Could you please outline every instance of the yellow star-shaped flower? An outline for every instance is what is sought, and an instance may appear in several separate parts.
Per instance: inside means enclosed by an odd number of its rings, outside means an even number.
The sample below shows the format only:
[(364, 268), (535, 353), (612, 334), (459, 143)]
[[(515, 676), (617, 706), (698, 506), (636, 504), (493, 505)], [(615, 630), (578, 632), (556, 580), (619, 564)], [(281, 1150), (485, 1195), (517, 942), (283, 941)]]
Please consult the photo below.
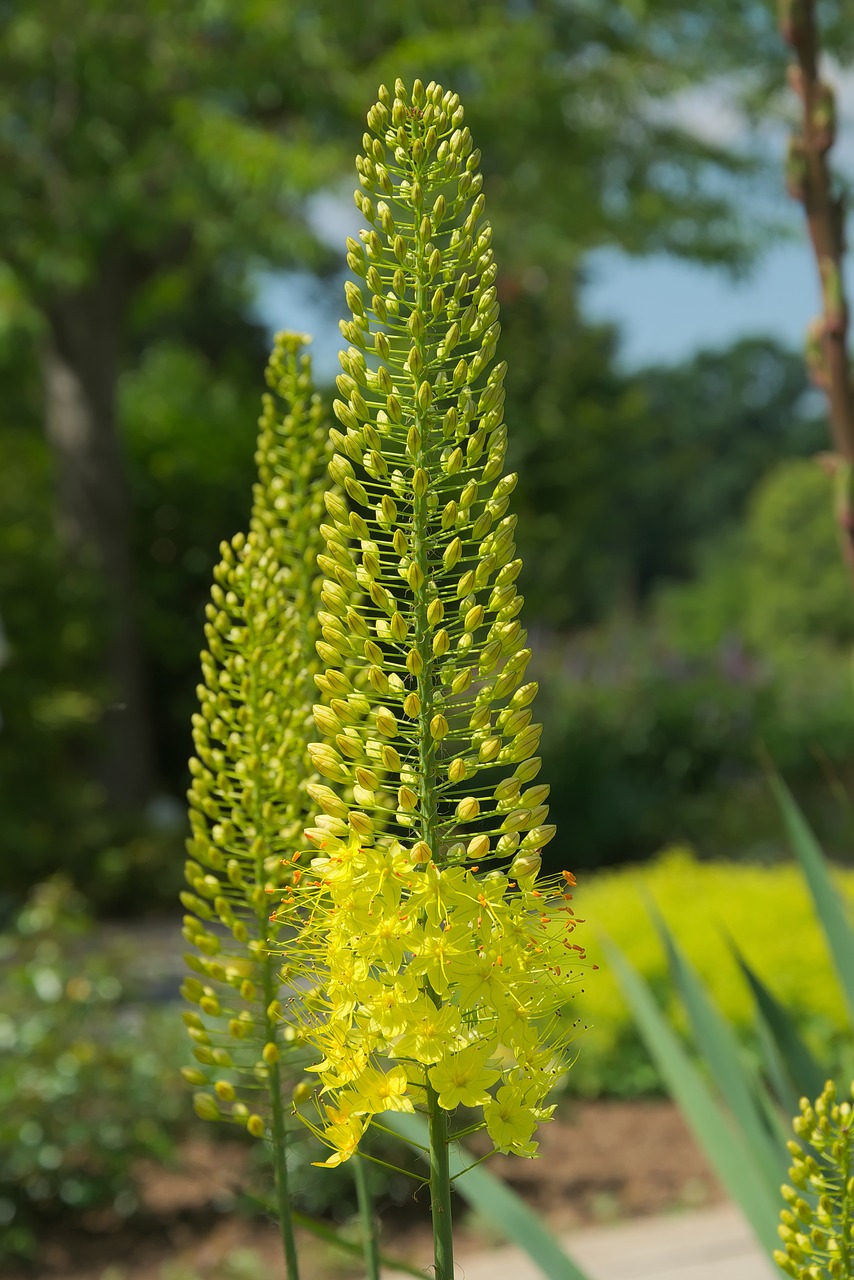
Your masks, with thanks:
[(487, 1056), (491, 1049), (478, 1045), (465, 1048), (458, 1052), (449, 1054), (445, 1060), (430, 1068), (428, 1075), (431, 1084), (438, 1095), (439, 1105), (446, 1110), (452, 1110), (458, 1106), (477, 1107), (489, 1101), (488, 1089), (499, 1078), (499, 1072), (487, 1065)]

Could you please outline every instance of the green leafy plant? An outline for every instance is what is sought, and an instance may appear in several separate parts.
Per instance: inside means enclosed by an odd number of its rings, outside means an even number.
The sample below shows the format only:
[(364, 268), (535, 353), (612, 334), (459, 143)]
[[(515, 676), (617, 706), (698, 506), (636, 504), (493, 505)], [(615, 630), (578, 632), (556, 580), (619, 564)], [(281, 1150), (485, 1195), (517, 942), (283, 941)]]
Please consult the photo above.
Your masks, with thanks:
[[(823, 1072), (801, 1035), (794, 1018), (733, 945), (733, 953), (752, 992), (755, 1004), (756, 1050), (753, 1060), (744, 1057), (727, 1023), (663, 920), (657, 926), (669, 957), (672, 981), (685, 1010), (694, 1047), (713, 1077), (710, 1084), (665, 1018), (651, 989), (610, 940), (604, 942), (605, 953), (631, 1007), (641, 1033), (667, 1085), (727, 1189), (743, 1209), (764, 1248), (772, 1255), (776, 1246), (776, 1190), (786, 1166), (786, 1128), (783, 1117), (792, 1113), (799, 1097), (814, 1097), (820, 1088)], [(778, 778), (771, 778), (783, 821), (819, 918), (850, 1020), (854, 1009), (854, 932), (822, 851), (785, 785)], [(849, 1058), (854, 1046), (850, 1021), (845, 1029)]]
[[(784, 1005), (797, 1034), (826, 1073), (843, 1078), (848, 1067), (846, 1050), (850, 1053), (850, 1025), (824, 937), (797, 864), (786, 861), (767, 866), (727, 861), (708, 862), (684, 848), (671, 848), (641, 869), (634, 865), (583, 879), (576, 894), (577, 911), (586, 920), (606, 922), (607, 932), (680, 1034), (689, 1026), (678, 988), (671, 981), (667, 949), (644, 901), (654, 902), (656, 915), (737, 1038), (742, 1053), (748, 1060), (760, 1061), (756, 1029), (756, 1000), (741, 961), (764, 988), (772, 987), (776, 1003)], [(595, 982), (575, 999), (572, 1012), (586, 1024), (582, 1053), (566, 1081), (570, 1093), (586, 1096), (634, 1095), (665, 1090), (664, 1079), (646, 1047), (616, 975), (606, 963), (601, 944), (594, 936), (588, 944), (588, 956), (601, 966)], [(854, 907), (854, 871), (839, 867), (833, 879), (844, 905)], [(796, 1103), (800, 1092), (792, 1085), (787, 1094), (787, 1113)]]
[[(812, 1209), (793, 1192), (788, 1197), (796, 1208), (782, 1224), (787, 1253), (781, 1257), (788, 1274), (806, 1277), (849, 1275), (848, 1103), (841, 1109), (832, 1106), (833, 1086), (829, 1084), (813, 1111), (806, 1099), (816, 1095), (823, 1073), (799, 1035), (792, 1017), (734, 948), (735, 955), (755, 998), (761, 1071), (742, 1059), (732, 1033), (662, 921), (658, 929), (668, 952), (673, 980), (686, 1010), (696, 1048), (711, 1070), (715, 1088), (710, 1088), (666, 1022), (649, 988), (610, 941), (605, 947), (660, 1070), (724, 1182), (742, 1206), (764, 1246), (774, 1254), (774, 1190), (786, 1152), (782, 1114), (803, 1097), (798, 1131), (810, 1135), (823, 1155), (829, 1149), (843, 1175), (840, 1204), (818, 1200), (823, 1220), (810, 1238), (796, 1227), (812, 1218)], [(836, 511), (844, 558), (852, 566), (852, 461), (854, 457), (854, 402), (847, 355), (848, 312), (842, 278), (843, 220), (826, 157), (835, 135), (834, 94), (818, 75), (820, 41), (814, 0), (781, 0), (780, 30), (795, 54), (789, 78), (802, 103), (802, 129), (790, 141), (786, 176), (790, 194), (803, 203), (822, 284), (823, 314), (810, 330), (807, 356), (814, 382), (827, 393), (835, 452), (827, 461), (835, 480)], [(824, 931), (849, 1018), (854, 1020), (854, 931), (817, 840), (784, 783), (774, 775), (770, 780), (786, 829)], [(813, 1176), (818, 1193), (831, 1187), (814, 1158), (797, 1155), (793, 1176), (799, 1186)], [(834, 1235), (837, 1209), (841, 1219), (842, 1236)], [(834, 1254), (825, 1253), (831, 1239), (837, 1248)], [(852, 1021), (848, 1022), (848, 1045), (852, 1044)], [(830, 1132), (841, 1121), (838, 1134)]]

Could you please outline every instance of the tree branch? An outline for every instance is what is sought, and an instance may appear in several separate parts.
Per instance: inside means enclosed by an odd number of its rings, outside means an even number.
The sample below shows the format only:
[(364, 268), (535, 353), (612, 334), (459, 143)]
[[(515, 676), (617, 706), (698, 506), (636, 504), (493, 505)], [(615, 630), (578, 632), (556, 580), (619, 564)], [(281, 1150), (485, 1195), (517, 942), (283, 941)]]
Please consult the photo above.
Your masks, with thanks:
[(827, 397), (835, 457), (827, 459), (830, 470), (837, 474), (837, 512), (846, 558), (854, 568), (854, 511), (851, 500), (851, 469), (854, 464), (854, 388), (849, 372), (848, 349), (849, 311), (843, 278), (845, 201), (842, 193), (835, 191), (828, 155), (835, 138), (835, 103), (833, 90), (819, 76), (820, 39), (815, 0), (780, 0), (780, 29), (795, 55), (787, 76), (802, 105), (801, 126), (790, 138), (786, 169), (788, 192), (803, 205), (809, 236), (818, 269), (822, 300), (822, 314), (809, 325), (806, 356), (812, 381)]

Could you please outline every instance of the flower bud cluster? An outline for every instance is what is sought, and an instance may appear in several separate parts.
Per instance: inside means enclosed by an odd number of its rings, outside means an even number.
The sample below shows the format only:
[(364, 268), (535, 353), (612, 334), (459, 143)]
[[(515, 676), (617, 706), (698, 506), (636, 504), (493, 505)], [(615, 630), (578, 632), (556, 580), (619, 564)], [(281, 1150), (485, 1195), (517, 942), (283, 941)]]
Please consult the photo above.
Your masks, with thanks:
[(384, 88), (369, 117), (356, 200), (369, 225), (349, 246), (349, 262), (358, 279), (345, 285), (351, 319), (341, 323), (350, 346), (342, 353), (330, 474), (341, 492), (328, 494), (319, 652), (327, 668), (319, 684), (328, 701), (315, 712), (324, 742), (313, 750), (315, 767), (329, 782), (352, 788), (352, 803), (325, 808), (321, 794), (317, 836), (358, 834), (363, 843), (394, 836), (412, 851), (423, 841), (442, 863), (477, 862), (540, 850), (551, 838), (543, 786), (535, 786), (541, 728), (532, 718), (535, 685), (524, 681), (531, 652), (521, 620), (514, 516), (507, 510), (517, 477), (505, 474), (504, 363), (494, 363), (499, 330), (495, 265), (478, 161), (457, 95), (417, 83), (410, 97), (399, 82), (394, 97)]
[(442, 1108), (482, 1107), (495, 1146), (532, 1155), (535, 1125), (549, 1113), (543, 1102), (561, 1064), (553, 1037), (580, 949), (570, 938), (575, 922), (565, 896), (567, 880), (538, 881), (542, 849), (555, 833), (547, 818), (547, 786), (538, 783), (540, 726), (532, 718), (536, 685), (525, 678), (531, 652), (521, 621), (514, 517), (508, 510), (516, 476), (505, 474), (504, 365), (495, 361), (499, 329), (495, 263), (476, 151), (457, 95), (416, 81), (410, 94), (399, 80), (392, 95), (384, 86), (368, 116), (356, 200), (367, 226), (348, 243), (347, 305), (330, 474), (337, 490), (327, 492), (318, 652), (325, 668), (316, 679), (324, 701), (313, 711), (322, 740), (308, 748), (322, 781), (310, 788), (319, 812), (308, 834), (323, 853), (312, 865), (318, 893), (302, 941), (317, 976), (313, 1015), (300, 1030), (319, 1051), (332, 1165), (349, 1158), (372, 1116), (387, 1109), (410, 1109), (429, 1093)]
[[(181, 988), (192, 1009), (184, 1014), (198, 1066), (184, 1071), (190, 1082), (205, 1087), (195, 1098), (200, 1116), (238, 1121), (259, 1137), (265, 1130), (265, 1118), (257, 1113), (258, 1086), (279, 1089), (279, 1058), (293, 1035), (282, 1022), (280, 962), (272, 953), (287, 917), (282, 903), (292, 896), (309, 800), (305, 788), (311, 768), (306, 743), (312, 732), (310, 710), (319, 662), (316, 652), (317, 558), (329, 440), (319, 403), (312, 392), (310, 366), (297, 335), (279, 334), (267, 373), (270, 394), (265, 396), (256, 457), (259, 473), (249, 533), (223, 543), (207, 610), (198, 712), (193, 717), (195, 756), (191, 761), (190, 820), (186, 877), (184, 933), (193, 950), (186, 958), (192, 973)], [(246, 1073), (249, 1089), (242, 1087), (240, 1072)]]
[(789, 1171), (790, 1185), (783, 1186), (782, 1194), (787, 1206), (782, 1210), (779, 1232), (785, 1248), (774, 1253), (775, 1260), (785, 1274), (799, 1280), (846, 1280), (854, 1274), (854, 1168), (852, 1164), (852, 1123), (854, 1116), (851, 1098), (838, 1102), (834, 1084), (829, 1080), (815, 1104), (804, 1098), (800, 1100), (800, 1113), (792, 1123), (798, 1140), (787, 1144), (794, 1163)]

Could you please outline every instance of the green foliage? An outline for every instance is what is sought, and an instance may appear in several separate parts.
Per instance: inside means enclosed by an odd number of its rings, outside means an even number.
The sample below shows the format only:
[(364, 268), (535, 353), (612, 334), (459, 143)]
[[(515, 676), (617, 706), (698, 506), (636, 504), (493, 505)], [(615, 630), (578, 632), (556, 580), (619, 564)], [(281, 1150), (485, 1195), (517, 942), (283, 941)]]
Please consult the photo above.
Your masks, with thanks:
[[(820, 1221), (812, 1238), (797, 1235), (795, 1217), (809, 1222), (812, 1210), (801, 1211), (797, 1192), (783, 1188), (795, 1214), (784, 1214), (781, 1233), (786, 1246), (787, 1273), (809, 1280), (821, 1273), (809, 1256), (824, 1257), (828, 1239), (841, 1226), (840, 1244), (849, 1247), (849, 1151), (847, 1139), (850, 1104), (836, 1110), (831, 1083), (819, 1103), (825, 1117), (818, 1122), (805, 1096), (814, 1085), (815, 1062), (798, 1034), (797, 1008), (776, 994), (774, 987), (763, 982), (738, 948), (731, 945), (733, 956), (753, 993), (761, 1073), (744, 1061), (732, 1031), (667, 926), (660, 920), (658, 926), (668, 952), (673, 986), (685, 1010), (693, 1047), (712, 1075), (713, 1090), (702, 1087), (695, 1068), (678, 1044), (647, 983), (631, 966), (611, 940), (604, 949), (638, 1021), (639, 1028), (668, 1085), (732, 1196), (743, 1206), (760, 1242), (775, 1256), (774, 1212), (769, 1212), (768, 1196), (777, 1193), (780, 1163), (785, 1156), (781, 1109), (790, 1105), (790, 1081), (803, 1099), (798, 1130), (812, 1140), (824, 1159), (829, 1152), (836, 1168), (821, 1170), (817, 1161), (794, 1148), (795, 1164), (789, 1175), (801, 1189), (814, 1174), (817, 1189), (828, 1194), (819, 1200)], [(815, 838), (784, 783), (776, 775), (770, 780), (787, 834), (803, 875), (847, 1010), (840, 1009), (839, 988), (826, 979), (844, 1026), (842, 1037), (847, 1079), (851, 1071), (854, 934), (849, 904), (842, 897), (842, 885), (825, 860)], [(845, 1276), (848, 1268), (831, 1264), (827, 1274)], [(720, 1141), (729, 1124), (728, 1140)], [(832, 1127), (843, 1125), (835, 1137)], [(745, 1170), (753, 1172), (745, 1184)], [(797, 960), (804, 961), (800, 945)]]
[(185, 1054), (170, 1011), (150, 1012), (128, 1003), (134, 994), (134, 976), (116, 954), (95, 949), (84, 901), (59, 879), (38, 887), (7, 931), (0, 935), (0, 972), (4, 994), (0, 1020), (0, 1256), (32, 1253), (43, 1221), (56, 1216), (109, 1205), (122, 1218), (137, 1208), (131, 1168), (142, 1155), (168, 1159), (182, 1131), (183, 1089), (177, 1069)]
[(778, 463), (763, 478), (752, 493), (744, 526), (710, 552), (698, 581), (664, 591), (657, 604), (661, 627), (690, 653), (711, 649), (721, 636), (741, 637), (757, 656), (780, 663), (795, 659), (797, 646), (820, 636), (827, 644), (846, 645), (854, 636), (854, 609), (851, 602), (850, 576), (841, 561), (838, 535), (834, 518), (832, 482), (815, 460), (788, 460)]
[[(246, 358), (247, 369), (219, 352), (209, 357), (188, 344), (162, 343), (148, 346), (138, 366), (124, 375), (119, 388), (128, 460), (128, 480), (135, 513), (133, 536), (137, 582), (146, 606), (139, 617), (148, 660), (149, 695), (160, 768), (174, 793), (182, 782), (191, 745), (187, 728), (195, 703), (195, 679), (198, 663), (198, 635), (210, 589), (210, 578), (221, 542), (246, 526), (254, 468), (252, 459), (257, 402), (253, 364)], [(169, 888), (172, 901), (176, 886)]]
[[(571, 261), (593, 245), (617, 240), (631, 249), (671, 247), (685, 255), (743, 261), (746, 237), (731, 217), (729, 199), (704, 181), (709, 171), (740, 172), (746, 161), (647, 108), (646, 104), (713, 75), (744, 56), (748, 28), (752, 66), (760, 38), (769, 53), (774, 28), (759, 8), (737, 31), (724, 7), (712, 6), (702, 22), (686, 23), (680, 5), (664, 5), (651, 15), (623, 2), (568, 11), (555, 1), (509, 15), (501, 0), (482, 0), (471, 14), (444, 0), (416, 7), (381, 4), (368, 24), (348, 5), (225, 4), (179, 8), (148, 0), (128, 9), (116, 0), (93, 7), (82, 0), (36, 0), (23, 11), (10, 8), (1, 17), (0, 108), (13, 125), (4, 134), (0, 155), (9, 178), (0, 205), (3, 257), (15, 278), (6, 289), (10, 318), (30, 301), (49, 306), (56, 292), (73, 289), (98, 272), (119, 268), (135, 290), (144, 279), (180, 271), (192, 278), (262, 258), (279, 262), (318, 262), (318, 247), (306, 218), (305, 194), (332, 184), (344, 165), (341, 124), (360, 115), (369, 90), (390, 69), (440, 75), (465, 86), (500, 180), (508, 244), (518, 261)], [(680, 169), (680, 184), (673, 184), (665, 156)], [(571, 149), (576, 163), (559, 163)]]
[[(68, 873), (100, 903), (117, 902), (125, 892), (132, 895), (148, 882), (153, 868), (163, 866), (164, 843), (137, 822), (120, 825), (105, 813), (99, 786), (86, 772), (85, 762), (97, 737), (96, 721), (108, 693), (97, 659), (105, 607), (101, 586), (85, 567), (68, 568), (60, 556), (50, 511), (53, 476), (43, 442), (25, 430), (9, 431), (5, 437), (0, 475), (0, 711), (0, 806), (4, 857), (0, 893), (20, 897), (35, 881), (60, 869)], [(113, 856), (118, 842), (123, 846), (121, 871), (114, 875)]]
[(339, 157), (334, 147), (298, 125), (285, 131), (274, 127), (298, 108), (326, 58), (292, 7), (271, 5), (175, 8), (152, 0), (128, 9), (112, 0), (94, 7), (75, 0), (41, 3), (3, 13), (2, 112), (15, 125), (6, 131), (0, 151), (7, 174), (15, 174), (0, 202), (3, 255), (39, 305), (50, 302), (53, 293), (74, 288), (117, 258), (143, 279), (154, 263), (183, 263), (186, 270), (202, 270), (227, 252), (266, 253), (287, 262), (314, 250), (302, 207), (303, 196), (330, 176)]
[[(854, 752), (854, 733), (847, 707), (851, 678), (847, 656), (816, 643), (799, 645), (773, 666), (752, 658), (736, 641), (721, 643), (720, 635), (704, 654), (675, 650), (666, 631), (658, 633), (630, 624), (545, 650), (536, 671), (544, 691), (543, 775), (553, 788), (552, 811), (559, 828), (573, 832), (573, 866), (595, 866), (646, 858), (665, 843), (687, 839), (706, 856), (767, 855), (780, 847), (779, 821), (763, 780), (760, 751), (765, 750), (788, 774), (833, 848), (844, 848), (847, 808), (827, 802), (827, 774), (845, 776)], [(810, 665), (811, 680), (801, 679), (805, 663)]]
[[(678, 366), (624, 373), (617, 370), (614, 332), (584, 325), (576, 314), (566, 280), (557, 280), (534, 296), (504, 284), (510, 299), (504, 310), (504, 340), (512, 356), (508, 386), (508, 417), (518, 425), (510, 444), (512, 461), (519, 470), (520, 541), (527, 567), (526, 585), (533, 616), (553, 625), (587, 622), (619, 609), (636, 608), (663, 582), (695, 573), (698, 560), (744, 518), (751, 491), (780, 456), (812, 453), (825, 442), (826, 426), (816, 418), (801, 358), (764, 339), (744, 340), (725, 352), (704, 352)], [(735, 574), (738, 559), (731, 554), (720, 559)]]
[(832, 482), (815, 461), (783, 462), (762, 481), (753, 497), (746, 527), (745, 632), (759, 651), (772, 651), (791, 641), (818, 635), (830, 643), (847, 644), (854, 638), (854, 605), (851, 598), (851, 580), (840, 555), (839, 539), (834, 518)]
[[(631, 867), (582, 879), (574, 897), (578, 915), (592, 924), (598, 921), (655, 995), (667, 1016), (684, 1033), (688, 1026), (677, 993), (669, 980), (668, 959), (646, 909), (645, 900), (654, 902), (675, 941), (697, 971), (716, 1006), (744, 1044), (750, 1044), (756, 1024), (752, 994), (727, 941), (731, 936), (746, 960), (789, 1011), (819, 1061), (839, 1070), (850, 1051), (845, 1012), (824, 939), (797, 868), (789, 864), (767, 867), (728, 862), (703, 862), (684, 849), (673, 849), (642, 868)], [(568, 1080), (573, 1091), (593, 1096), (601, 1094), (630, 1095), (661, 1086), (633, 1023), (631, 1010), (611, 969), (606, 965), (593, 929), (589, 957), (602, 966), (586, 992), (575, 997), (571, 1010), (588, 1028), (579, 1042), (580, 1055)], [(854, 901), (854, 871), (837, 873), (847, 901)]]
[[(4, 860), (0, 893), (20, 895), (39, 878), (62, 869), (102, 910), (134, 910), (173, 900), (181, 878), (175, 861), (184, 826), (177, 802), (163, 804), (165, 823), (158, 825), (156, 813), (121, 821), (106, 812), (100, 787), (86, 771), (97, 736), (97, 721), (109, 693), (97, 657), (109, 606), (97, 581), (83, 568), (69, 569), (60, 555), (52, 513), (54, 477), (46, 444), (36, 431), (29, 399), (9, 397), (18, 422), (4, 428), (4, 465), (0, 479), (0, 609), (4, 638), (0, 670), (0, 805), (3, 846), (16, 854)], [(252, 470), (252, 424), (258, 398), (242, 393), (243, 373), (223, 359), (217, 373), (197, 351), (164, 344), (151, 350), (139, 368), (123, 380), (120, 399), (126, 420), (129, 481), (136, 507), (135, 535), (142, 622), (149, 659), (149, 691), (163, 772), (173, 794), (180, 786), (190, 743), (187, 729), (198, 657), (197, 629), (208, 593), (209, 572), (220, 540), (246, 521)], [(15, 387), (14, 371), (4, 365), (4, 374)]]

